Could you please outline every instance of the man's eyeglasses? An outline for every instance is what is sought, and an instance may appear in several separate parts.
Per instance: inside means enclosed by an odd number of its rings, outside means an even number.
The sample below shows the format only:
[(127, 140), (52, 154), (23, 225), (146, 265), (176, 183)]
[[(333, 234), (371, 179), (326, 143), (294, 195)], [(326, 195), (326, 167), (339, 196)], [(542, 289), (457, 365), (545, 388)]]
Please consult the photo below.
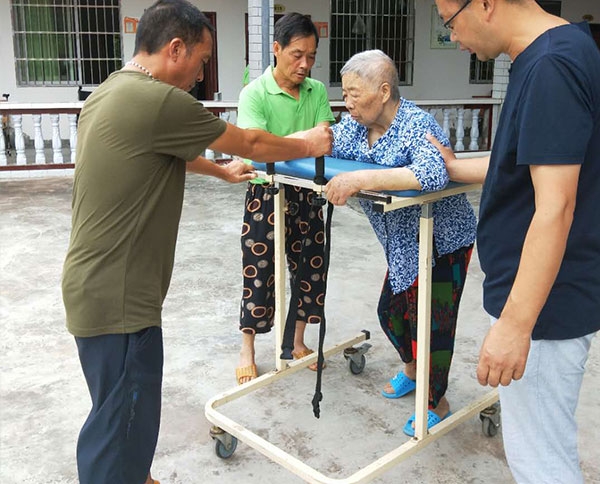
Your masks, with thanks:
[(451, 30), (453, 30), (453, 26), (451, 24), (456, 17), (470, 4), (472, 0), (467, 0), (460, 9), (447, 20), (443, 25), (444, 28)]

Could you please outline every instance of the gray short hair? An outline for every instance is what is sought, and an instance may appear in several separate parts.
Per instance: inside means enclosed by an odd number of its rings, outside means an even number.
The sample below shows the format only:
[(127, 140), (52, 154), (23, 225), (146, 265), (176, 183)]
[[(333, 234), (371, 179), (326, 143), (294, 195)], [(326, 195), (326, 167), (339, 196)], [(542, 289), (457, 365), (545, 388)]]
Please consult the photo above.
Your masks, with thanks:
[(366, 82), (369, 86), (379, 86), (386, 81), (391, 87), (391, 97), (394, 102), (400, 99), (398, 88), (399, 80), (398, 72), (392, 59), (380, 50), (368, 50), (356, 54), (349, 59), (340, 71), (342, 77), (346, 74), (354, 74)]

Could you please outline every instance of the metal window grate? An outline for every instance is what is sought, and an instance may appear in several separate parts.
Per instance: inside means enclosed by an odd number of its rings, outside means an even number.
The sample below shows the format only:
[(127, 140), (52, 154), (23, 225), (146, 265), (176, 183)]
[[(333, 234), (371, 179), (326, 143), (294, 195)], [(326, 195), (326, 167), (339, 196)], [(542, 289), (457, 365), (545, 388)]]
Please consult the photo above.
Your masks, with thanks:
[(470, 69), (469, 82), (472, 84), (492, 84), (494, 76), (494, 59), (486, 61), (482, 61), (478, 60), (475, 54), (472, 54), (470, 61)]
[(375, 49), (380, 49), (393, 59), (398, 69), (401, 85), (412, 85), (413, 79), (415, 13), (415, 0), (331, 0), (330, 69), (330, 82), (333, 86), (341, 84), (340, 70), (348, 59), (353, 55), (364, 50)]
[(120, 0), (11, 0), (11, 9), (17, 82), (22, 86), (96, 86), (107, 78), (110, 73), (122, 67), (122, 49), (120, 27)]

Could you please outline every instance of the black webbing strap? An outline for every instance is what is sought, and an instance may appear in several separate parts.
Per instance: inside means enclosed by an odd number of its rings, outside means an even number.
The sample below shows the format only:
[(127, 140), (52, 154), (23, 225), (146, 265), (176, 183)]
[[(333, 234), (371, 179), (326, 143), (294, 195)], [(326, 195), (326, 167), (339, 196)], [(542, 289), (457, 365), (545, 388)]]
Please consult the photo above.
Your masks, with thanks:
[[(322, 376), (322, 372), (324, 361), (323, 348), (326, 331), (326, 321), (324, 307), (323, 309), (323, 316), (320, 325), (317, 362), (317, 375), (315, 391), (312, 402), (313, 408), (313, 412), (316, 418), (320, 418), (320, 407), (319, 405), (322, 399), (321, 386)], [(326, 294), (331, 245), (331, 223), (334, 205), (328, 202), (325, 226), (324, 270), (325, 278), (324, 285), (324, 290)]]
[(302, 239), (301, 251), (295, 276), (291, 276), (291, 293), (284, 331), (282, 342), (282, 348), (281, 359), (290, 360), (294, 359), (292, 353), (294, 345), (294, 339), (298, 308), (298, 300), (300, 296), (300, 286), (304, 272), (305, 262), (305, 258), (306, 236)]
[[(284, 331), (280, 358), (290, 360), (294, 358), (292, 354), (298, 309), (298, 299), (300, 295), (300, 287), (306, 263), (305, 253), (306, 241), (306, 235), (302, 241), (301, 251), (298, 266), (295, 277), (291, 282), (291, 293)], [(320, 418), (320, 402), (322, 398), (321, 386), (322, 378), (322, 372), (324, 361), (323, 348), (326, 331), (326, 324), (324, 306), (320, 326), (317, 359), (317, 378), (315, 392), (312, 402), (314, 416)], [(334, 206), (328, 202), (325, 224), (325, 241), (323, 261), (324, 275), (324, 292), (326, 295), (327, 277), (330, 257), (331, 241), (331, 223)], [(315, 171), (314, 184), (322, 186), (327, 183), (324, 173), (325, 166), (324, 157), (317, 157), (315, 161)], [(312, 207), (321, 207), (327, 203), (326, 199), (319, 194), (315, 194), (311, 206), (311, 214), (312, 216)], [(309, 216), (309, 220), (317, 218)]]
[[(298, 300), (300, 296), (300, 285), (304, 274), (304, 270), (306, 262), (305, 258), (306, 236), (302, 239), (301, 250), (295, 276), (291, 277), (291, 293), (284, 331), (281, 348), (282, 352), (280, 358), (286, 360), (293, 360), (292, 350), (293, 352), (298, 306)], [(315, 170), (314, 183), (320, 185), (325, 185), (326, 181), (324, 174), (324, 157), (315, 157)], [(322, 207), (325, 201), (322, 197), (314, 195), (311, 206), (311, 210), (309, 214), (309, 221), (318, 218), (313, 216), (313, 206)], [(269, 168), (269, 163), (267, 166), (267, 173)]]

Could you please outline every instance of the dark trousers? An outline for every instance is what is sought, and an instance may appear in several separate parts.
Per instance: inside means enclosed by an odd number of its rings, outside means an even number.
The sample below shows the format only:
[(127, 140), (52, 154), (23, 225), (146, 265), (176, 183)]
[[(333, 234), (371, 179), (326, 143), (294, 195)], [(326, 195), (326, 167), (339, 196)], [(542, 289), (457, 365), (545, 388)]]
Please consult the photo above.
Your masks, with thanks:
[(113, 334), (82, 338), (75, 338), (83, 371), (92, 401), (92, 409), (80, 433), (77, 446), (77, 461), (80, 484), (143, 484), (150, 470), (156, 446), (160, 424), (163, 359), (162, 331), (160, 327), (151, 327), (132, 334)]

